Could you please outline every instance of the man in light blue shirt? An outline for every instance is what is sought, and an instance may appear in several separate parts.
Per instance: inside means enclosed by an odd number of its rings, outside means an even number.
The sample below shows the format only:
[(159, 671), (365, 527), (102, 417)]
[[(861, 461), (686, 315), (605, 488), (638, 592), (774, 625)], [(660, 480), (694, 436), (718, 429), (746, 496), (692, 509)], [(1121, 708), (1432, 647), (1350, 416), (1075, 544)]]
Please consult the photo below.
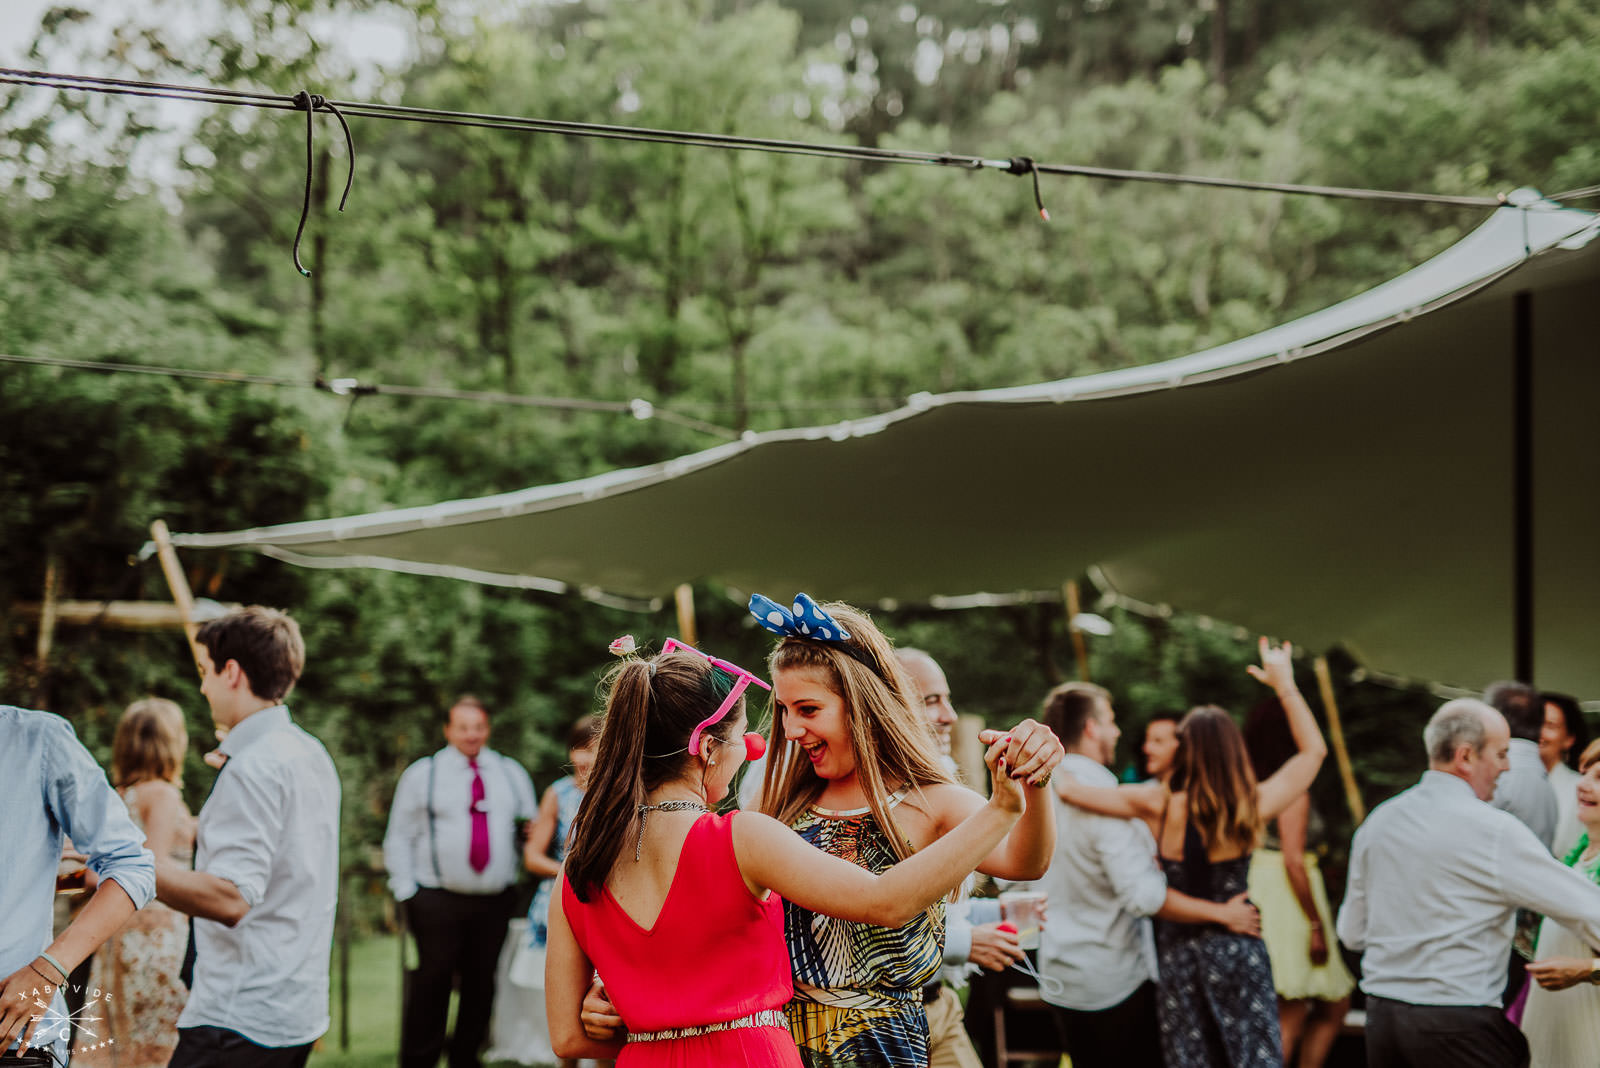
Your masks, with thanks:
[[(59, 988), (66, 976), (154, 895), (154, 861), (125, 806), (65, 719), (49, 713), (0, 705), (0, 895), (0, 973), (7, 976), (0, 985), (0, 1051), (19, 1038), (30, 1045), (50, 1047), (64, 1058), (72, 1029)], [(64, 835), (85, 855), (99, 882), (94, 895), (60, 936), (51, 941), (53, 895)]]

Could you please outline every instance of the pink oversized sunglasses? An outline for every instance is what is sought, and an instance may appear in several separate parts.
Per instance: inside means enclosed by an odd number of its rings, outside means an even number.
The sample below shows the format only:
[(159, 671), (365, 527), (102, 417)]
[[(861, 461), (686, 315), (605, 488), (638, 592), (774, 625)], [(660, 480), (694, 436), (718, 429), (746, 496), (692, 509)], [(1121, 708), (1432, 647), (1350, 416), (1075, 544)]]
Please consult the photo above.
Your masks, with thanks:
[[(698, 746), (703, 731), (722, 720), (734, 706), (752, 682), (770, 692), (771, 686), (747, 670), (726, 660), (711, 656), (692, 646), (673, 638), (667, 638), (662, 646), (661, 655), (679, 650), (694, 654), (706, 660), (714, 667), (736, 677), (736, 681), (732, 689), (713, 714), (699, 723), (690, 735), (688, 746), (689, 753), (698, 755)], [(765, 752), (766, 742), (763, 736), (756, 732), (746, 732), (743, 737), (747, 760), (759, 759)]]

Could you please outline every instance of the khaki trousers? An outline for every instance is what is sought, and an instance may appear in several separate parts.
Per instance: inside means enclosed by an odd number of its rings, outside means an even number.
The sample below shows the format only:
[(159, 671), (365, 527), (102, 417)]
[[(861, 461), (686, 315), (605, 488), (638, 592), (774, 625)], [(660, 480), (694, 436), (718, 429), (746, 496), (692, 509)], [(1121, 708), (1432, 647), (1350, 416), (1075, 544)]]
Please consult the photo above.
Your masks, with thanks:
[(925, 1005), (930, 1039), (930, 1068), (984, 1068), (965, 1030), (963, 1005), (955, 991), (947, 985), (941, 988), (939, 999)]

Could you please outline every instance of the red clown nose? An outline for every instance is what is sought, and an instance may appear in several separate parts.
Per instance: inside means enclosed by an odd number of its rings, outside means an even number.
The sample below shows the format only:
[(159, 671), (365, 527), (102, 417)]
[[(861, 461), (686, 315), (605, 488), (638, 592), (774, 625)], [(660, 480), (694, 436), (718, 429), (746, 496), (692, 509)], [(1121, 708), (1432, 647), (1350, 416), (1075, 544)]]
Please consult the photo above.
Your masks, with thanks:
[(757, 732), (747, 732), (743, 736), (747, 759), (753, 761), (761, 758), (765, 753), (767, 746), (765, 738)]

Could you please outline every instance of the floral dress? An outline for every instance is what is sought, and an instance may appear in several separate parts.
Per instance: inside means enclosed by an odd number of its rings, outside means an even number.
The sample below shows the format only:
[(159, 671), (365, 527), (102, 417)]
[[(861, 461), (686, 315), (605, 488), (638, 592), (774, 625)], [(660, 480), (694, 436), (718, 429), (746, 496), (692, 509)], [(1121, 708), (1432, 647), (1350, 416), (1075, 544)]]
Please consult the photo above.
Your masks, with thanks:
[[(1278, 1068), (1283, 1064), (1276, 995), (1268, 953), (1261, 938), (1236, 934), (1218, 926), (1157, 921), (1156, 930), (1159, 968), (1158, 1016), (1163, 1057), (1168, 1068)], [(1197, 830), (1191, 825), (1186, 829), (1183, 860), (1161, 859), (1170, 888), (1197, 897), (1222, 903), (1247, 889), (1250, 854), (1224, 861), (1210, 862)]]
[[(793, 972), (795, 996), (786, 1009), (791, 1030), (806, 1068), (919, 1068), (929, 1063), (928, 1032), (921, 988), (938, 977), (944, 936), (944, 907), (942, 902), (900, 928), (892, 929), (825, 916), (784, 901), (785, 933)], [(816, 847), (878, 874), (899, 861), (885, 832), (868, 809), (837, 811), (813, 807), (793, 825), (794, 830)], [(891, 808), (904, 798), (904, 790), (890, 796)]]
[[(189, 994), (179, 975), (188, 943), (188, 917), (153, 899), (133, 916), (94, 953), (88, 988), (106, 992), (96, 1003), (101, 1019), (82, 1024), (73, 1060), (83, 1068), (164, 1068), (178, 1041), (177, 1022)], [(170, 859), (184, 867), (192, 865), (192, 836), (188, 844), (173, 848)], [(134, 786), (120, 790), (136, 826), (143, 831), (136, 814)]]

